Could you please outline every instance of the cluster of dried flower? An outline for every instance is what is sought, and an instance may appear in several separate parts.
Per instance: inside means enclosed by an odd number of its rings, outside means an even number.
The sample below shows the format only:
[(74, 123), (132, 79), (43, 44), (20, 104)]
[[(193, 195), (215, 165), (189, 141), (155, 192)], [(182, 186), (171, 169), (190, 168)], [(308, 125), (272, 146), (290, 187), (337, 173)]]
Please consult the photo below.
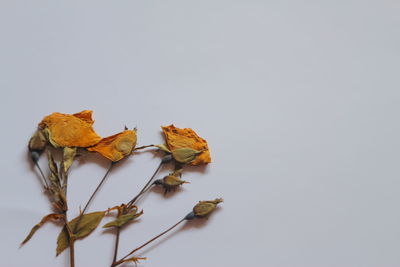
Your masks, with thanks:
[[(162, 186), (166, 194), (187, 182), (181, 179), (183, 169), (185, 165), (195, 165), (207, 164), (211, 162), (210, 154), (206, 140), (200, 137), (191, 128), (179, 129), (173, 125), (162, 127), (165, 137), (165, 144), (136, 147), (137, 140), (136, 129), (130, 130), (126, 128), (121, 132), (108, 137), (102, 138), (94, 131), (93, 126), (92, 111), (85, 110), (79, 113), (71, 114), (53, 113), (43, 118), (36, 131), (31, 138), (28, 146), (32, 161), (38, 169), (43, 187), (52, 205), (53, 213), (45, 216), (39, 223), (35, 225), (22, 243), (22, 245), (29, 241), (36, 231), (44, 224), (49, 221), (57, 221), (62, 222), (63, 228), (58, 236), (56, 254), (58, 255), (66, 249), (70, 248), (70, 267), (75, 266), (74, 253), (74, 247), (75, 241), (84, 238), (94, 231), (108, 212), (116, 211), (116, 218), (102, 227), (107, 228), (115, 228), (116, 237), (113, 260), (110, 266), (116, 266), (126, 262), (136, 263), (143, 258), (135, 257), (136, 252), (173, 229), (184, 221), (207, 217), (213, 212), (218, 204), (224, 200), (220, 198), (209, 201), (200, 201), (193, 210), (174, 225), (142, 245), (134, 249), (125, 256), (117, 260), (119, 238), (121, 229), (131, 221), (139, 217), (143, 214), (136, 205), (137, 200), (153, 186)], [(152, 176), (139, 193), (128, 202), (102, 211), (85, 213), (92, 199), (106, 179), (111, 170), (118, 162), (131, 155), (134, 151), (146, 148), (155, 148), (164, 154), (158, 167)], [(68, 204), (67, 198), (68, 178), (69, 170), (78, 154), (84, 151), (96, 152), (110, 161), (110, 166), (94, 192), (92, 194), (78, 217), (71, 220), (67, 220)], [(161, 179), (155, 179), (158, 172), (163, 165), (168, 163), (173, 163), (174, 169), (170, 174)], [(45, 175), (38, 162), (41, 155), (47, 149), (49, 175)], [(59, 161), (55, 160), (57, 152), (61, 155)]]

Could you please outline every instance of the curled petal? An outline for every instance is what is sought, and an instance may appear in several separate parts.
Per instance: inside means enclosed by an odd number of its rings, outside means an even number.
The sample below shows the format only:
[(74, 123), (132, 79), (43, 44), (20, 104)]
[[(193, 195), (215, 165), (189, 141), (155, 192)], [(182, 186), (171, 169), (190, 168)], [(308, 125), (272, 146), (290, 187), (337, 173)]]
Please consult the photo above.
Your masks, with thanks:
[(197, 165), (210, 163), (211, 161), (210, 153), (208, 147), (207, 141), (197, 135), (192, 129), (188, 128), (181, 129), (176, 127), (172, 125), (162, 127), (166, 140), (168, 147), (171, 151), (182, 148), (191, 148), (198, 151), (202, 151), (194, 160), (190, 162), (190, 165)]
[(92, 111), (85, 110), (85, 111), (71, 115), (70, 114), (54, 113), (43, 118), (39, 125), (40, 128), (45, 130), (48, 136), (50, 143), (57, 147), (88, 147), (97, 144), (101, 139), (101, 137), (97, 135), (92, 126), (94, 122), (92, 119)]
[(89, 151), (99, 152), (98, 153), (114, 162), (116, 162), (131, 154), (133, 149), (136, 145), (137, 138), (135, 130), (126, 130), (122, 132), (102, 139), (99, 143), (92, 147), (88, 148)]

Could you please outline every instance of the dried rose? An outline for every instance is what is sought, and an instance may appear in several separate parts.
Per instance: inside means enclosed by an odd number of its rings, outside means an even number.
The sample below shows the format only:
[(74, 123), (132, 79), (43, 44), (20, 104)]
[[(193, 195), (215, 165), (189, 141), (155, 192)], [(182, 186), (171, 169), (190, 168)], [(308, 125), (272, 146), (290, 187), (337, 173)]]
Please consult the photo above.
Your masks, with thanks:
[(98, 143), (94, 146), (87, 149), (91, 151), (97, 152), (114, 162), (116, 162), (131, 154), (136, 144), (137, 139), (136, 130), (126, 130), (122, 132), (105, 138), (104, 138)]
[(48, 139), (51, 144), (56, 147), (89, 147), (98, 143), (102, 138), (96, 134), (92, 126), (94, 122), (92, 118), (92, 111), (84, 110), (82, 112), (70, 115), (71, 114), (53, 113), (43, 118), (43, 119), (39, 124), (39, 128), (44, 130), (44, 132), (48, 135)]
[(210, 153), (208, 147), (207, 141), (197, 135), (192, 129), (188, 128), (181, 129), (177, 128), (173, 125), (162, 127), (166, 140), (167, 145), (172, 154), (177, 161), (183, 163), (188, 163), (191, 165), (197, 165), (210, 163), (211, 161)]

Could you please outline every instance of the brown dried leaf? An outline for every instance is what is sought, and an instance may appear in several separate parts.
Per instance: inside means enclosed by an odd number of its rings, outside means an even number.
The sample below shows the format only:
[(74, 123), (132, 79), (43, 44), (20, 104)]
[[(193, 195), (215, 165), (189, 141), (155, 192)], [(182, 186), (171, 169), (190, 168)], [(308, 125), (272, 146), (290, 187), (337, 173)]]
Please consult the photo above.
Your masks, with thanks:
[(57, 214), (49, 214), (45, 216), (44, 216), (40, 222), (33, 227), (28, 235), (21, 244), (21, 246), (28, 242), (34, 234), (42, 225), (51, 220), (57, 220), (61, 219), (63, 215)]
[[(83, 214), (81, 220), (79, 215), (67, 224), (73, 232), (75, 239), (82, 239), (87, 236), (96, 229), (99, 224), (105, 215), (105, 211), (97, 212)], [(60, 233), (57, 240), (57, 245), (56, 254), (57, 256), (69, 246), (69, 235), (67, 230), (65, 226), (64, 228)], [(77, 227), (77, 225), (79, 219), (79, 223)]]

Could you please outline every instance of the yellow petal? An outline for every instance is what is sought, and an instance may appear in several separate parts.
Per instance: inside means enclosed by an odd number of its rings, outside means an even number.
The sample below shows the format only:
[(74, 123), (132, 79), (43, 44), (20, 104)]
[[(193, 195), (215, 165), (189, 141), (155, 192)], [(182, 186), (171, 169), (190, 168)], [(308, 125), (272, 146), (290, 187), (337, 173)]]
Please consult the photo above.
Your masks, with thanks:
[(122, 132), (102, 139), (99, 143), (92, 147), (88, 148), (89, 151), (97, 152), (114, 162), (118, 161), (131, 154), (132, 151), (136, 145), (137, 138), (135, 130), (126, 130)]
[(58, 113), (53, 113), (45, 117), (44, 118), (39, 125), (40, 128), (45, 129), (49, 136), (50, 142), (54, 145), (60, 147), (87, 147), (92, 146), (98, 143), (101, 139), (101, 137), (97, 135), (92, 126), (94, 122), (91, 117), (93, 111), (83, 111), (74, 115)]

